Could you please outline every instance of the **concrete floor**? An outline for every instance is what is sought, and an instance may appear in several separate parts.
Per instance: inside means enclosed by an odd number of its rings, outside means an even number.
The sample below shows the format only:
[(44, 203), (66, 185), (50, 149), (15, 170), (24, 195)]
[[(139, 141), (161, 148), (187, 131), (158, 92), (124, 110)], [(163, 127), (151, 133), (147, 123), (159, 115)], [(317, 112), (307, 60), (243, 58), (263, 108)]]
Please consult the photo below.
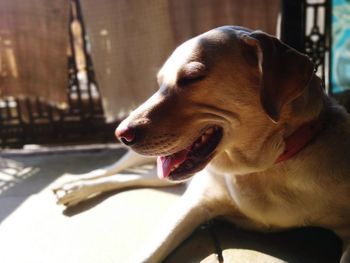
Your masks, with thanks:
[[(181, 186), (162, 190), (138, 189), (117, 193), (110, 193), (94, 199), (68, 210), (55, 204), (55, 198), (51, 191), (52, 185), (66, 173), (80, 174), (113, 163), (123, 152), (123, 150), (105, 146), (99, 146), (81, 150), (62, 150), (58, 149), (31, 153), (19, 152), (1, 152), (0, 157), (0, 263), (123, 263), (143, 245), (152, 231), (157, 231), (157, 224), (163, 215), (179, 197), (184, 190)], [(166, 263), (218, 262), (221, 254), (224, 262), (254, 263), (291, 262), (297, 263), (324, 262), (330, 263), (339, 261), (341, 244), (338, 238), (328, 231), (312, 228), (295, 230), (281, 233), (265, 234), (244, 231), (224, 222), (213, 221), (199, 229), (167, 258)]]

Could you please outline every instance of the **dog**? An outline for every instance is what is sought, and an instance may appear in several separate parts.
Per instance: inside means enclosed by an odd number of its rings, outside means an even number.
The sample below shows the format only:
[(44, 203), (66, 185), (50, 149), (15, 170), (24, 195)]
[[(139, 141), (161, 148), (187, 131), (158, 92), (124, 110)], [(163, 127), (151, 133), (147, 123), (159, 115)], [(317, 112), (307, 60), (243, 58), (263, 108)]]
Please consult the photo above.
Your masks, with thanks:
[[(303, 226), (317, 226), (333, 230), (343, 240), (344, 248), (341, 263), (350, 262), (350, 120), (348, 112), (325, 94), (321, 79), (315, 73), (315, 66), (307, 56), (300, 53), (269, 34), (237, 26), (223, 26), (209, 31), (185, 42), (174, 51), (159, 71), (157, 76), (159, 90), (121, 122), (115, 132), (117, 137), (132, 150), (108, 171), (92, 172), (86, 179), (63, 185), (55, 190), (59, 203), (71, 206), (97, 193), (109, 190), (143, 186), (162, 187), (190, 180), (186, 191), (154, 238), (134, 262), (160, 262), (201, 224), (213, 218), (220, 217), (242, 227), (262, 231), (281, 230)], [(157, 171), (145, 177), (125, 177), (116, 173), (125, 168), (154, 161), (157, 155)]]

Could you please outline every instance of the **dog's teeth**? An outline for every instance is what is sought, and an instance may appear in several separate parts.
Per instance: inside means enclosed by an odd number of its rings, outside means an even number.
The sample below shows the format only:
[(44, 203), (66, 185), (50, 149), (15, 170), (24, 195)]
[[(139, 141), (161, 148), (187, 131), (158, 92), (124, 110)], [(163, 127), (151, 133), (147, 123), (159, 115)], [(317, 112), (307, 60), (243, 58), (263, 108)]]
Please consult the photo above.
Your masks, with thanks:
[(205, 142), (209, 139), (210, 135), (206, 134), (205, 133), (202, 137), (202, 142)]
[(214, 132), (213, 128), (211, 128), (207, 130), (206, 129), (205, 134), (210, 135)]
[(171, 172), (178, 168), (180, 165), (181, 164), (178, 164), (174, 166), (171, 170)]
[(205, 145), (211, 137), (213, 133), (214, 133), (217, 128), (218, 127), (212, 127), (214, 128), (210, 128), (205, 131), (197, 140), (194, 144), (193, 149), (197, 149), (201, 147), (204, 143)]

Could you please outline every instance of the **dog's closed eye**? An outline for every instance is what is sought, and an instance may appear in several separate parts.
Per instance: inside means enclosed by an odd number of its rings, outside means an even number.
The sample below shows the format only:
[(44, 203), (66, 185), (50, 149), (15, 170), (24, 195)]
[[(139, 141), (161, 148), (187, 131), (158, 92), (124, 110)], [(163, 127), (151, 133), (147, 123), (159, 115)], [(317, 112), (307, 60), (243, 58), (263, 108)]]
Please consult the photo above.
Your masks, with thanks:
[(190, 85), (201, 80), (205, 78), (206, 74), (206, 69), (205, 65), (199, 62), (191, 62), (187, 64), (186, 64), (181, 71), (178, 78), (177, 83), (178, 86), (183, 87)]
[(192, 77), (185, 76), (180, 78), (177, 81), (177, 85), (181, 87), (184, 87), (192, 84), (203, 79), (204, 79), (205, 76), (202, 76)]

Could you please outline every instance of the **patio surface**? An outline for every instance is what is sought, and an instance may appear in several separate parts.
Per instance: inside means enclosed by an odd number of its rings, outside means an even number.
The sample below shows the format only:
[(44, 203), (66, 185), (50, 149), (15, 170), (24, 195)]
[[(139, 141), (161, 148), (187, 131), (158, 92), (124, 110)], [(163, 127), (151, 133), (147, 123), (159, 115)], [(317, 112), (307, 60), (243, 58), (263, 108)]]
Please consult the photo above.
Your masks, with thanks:
[[(64, 173), (79, 174), (111, 164), (123, 154), (123, 150), (109, 145), (99, 145), (90, 147), (62, 149), (15, 152), (8, 151), (0, 153), (0, 263), (123, 263), (143, 245), (152, 231), (157, 231), (157, 224), (163, 215), (179, 197), (184, 190), (183, 185), (162, 190), (144, 189), (136, 189), (123, 192), (106, 194), (67, 210), (63, 207), (56, 205), (51, 189), (56, 180), (61, 180)], [(340, 240), (330, 232), (315, 228), (301, 229), (280, 233), (266, 234), (244, 231), (224, 222), (213, 221), (197, 229), (192, 236), (167, 258), (166, 263), (219, 262), (222, 254), (223, 262), (236, 263), (270, 263), (281, 262), (308, 263), (312, 262), (325, 263), (339, 262), (341, 246)]]

